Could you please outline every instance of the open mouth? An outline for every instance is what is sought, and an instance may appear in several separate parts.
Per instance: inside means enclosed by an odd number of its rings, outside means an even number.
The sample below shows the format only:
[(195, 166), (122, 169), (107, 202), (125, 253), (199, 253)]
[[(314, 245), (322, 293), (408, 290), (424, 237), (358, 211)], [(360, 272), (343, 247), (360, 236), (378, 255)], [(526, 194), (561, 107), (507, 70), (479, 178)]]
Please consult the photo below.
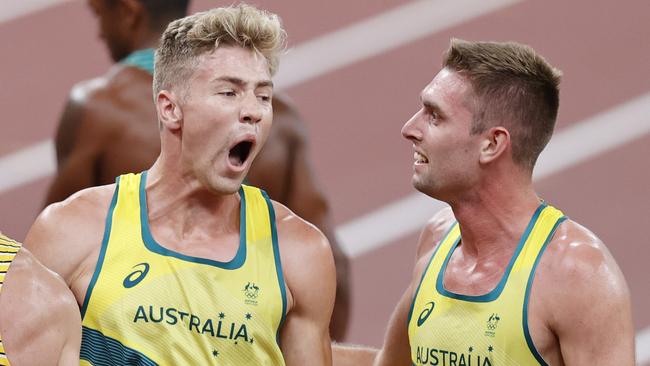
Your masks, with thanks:
[(228, 158), (231, 164), (236, 167), (241, 167), (246, 161), (250, 155), (253, 145), (253, 141), (244, 141), (237, 143), (234, 147), (230, 149)]
[(414, 152), (414, 159), (416, 164), (424, 164), (428, 163), (428, 159), (423, 155), (417, 152)]

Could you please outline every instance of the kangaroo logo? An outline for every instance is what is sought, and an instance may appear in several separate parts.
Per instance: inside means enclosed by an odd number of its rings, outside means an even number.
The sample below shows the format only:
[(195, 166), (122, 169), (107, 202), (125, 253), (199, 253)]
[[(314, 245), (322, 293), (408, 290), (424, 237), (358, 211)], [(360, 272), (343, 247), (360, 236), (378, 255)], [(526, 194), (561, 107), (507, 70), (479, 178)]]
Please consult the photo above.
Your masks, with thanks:
[(148, 272), (150, 267), (148, 263), (140, 263), (132, 267), (137, 270), (131, 272), (124, 280), (122, 285), (126, 288), (132, 288), (138, 284), (144, 279)]
[(430, 302), (425, 305), (425, 306), (424, 310), (419, 315), (417, 323), (418, 327), (422, 326), (427, 319), (429, 317), (435, 306), (434, 302)]
[(245, 285), (244, 290), (243, 290), (247, 298), (253, 300), (257, 298), (259, 294), (260, 288), (254, 283), (249, 282)]
[(493, 313), (489, 318), (487, 322), (487, 329), (492, 331), (496, 330), (498, 323), (500, 320), (499, 314)]

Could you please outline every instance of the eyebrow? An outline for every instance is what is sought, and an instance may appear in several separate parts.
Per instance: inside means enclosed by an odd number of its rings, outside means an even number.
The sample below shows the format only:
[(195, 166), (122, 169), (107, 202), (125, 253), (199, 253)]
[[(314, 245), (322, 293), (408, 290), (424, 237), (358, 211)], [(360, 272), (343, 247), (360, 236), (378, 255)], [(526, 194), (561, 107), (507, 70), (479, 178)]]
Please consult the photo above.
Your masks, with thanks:
[(442, 110), (439, 105), (434, 102), (429, 101), (425, 100), (420, 95), (420, 99), (423, 106), (427, 109), (435, 112), (441, 115), (442, 116), (446, 115), (445, 114)]
[[(223, 81), (231, 83), (241, 87), (246, 86), (247, 82), (241, 79), (236, 77), (227, 76), (223, 76), (221, 77), (217, 77), (211, 80), (212, 82), (216, 82)], [(270, 87), (272, 88), (274, 86), (272, 81), (270, 80), (261, 80), (255, 84), (255, 88), (262, 87)]]

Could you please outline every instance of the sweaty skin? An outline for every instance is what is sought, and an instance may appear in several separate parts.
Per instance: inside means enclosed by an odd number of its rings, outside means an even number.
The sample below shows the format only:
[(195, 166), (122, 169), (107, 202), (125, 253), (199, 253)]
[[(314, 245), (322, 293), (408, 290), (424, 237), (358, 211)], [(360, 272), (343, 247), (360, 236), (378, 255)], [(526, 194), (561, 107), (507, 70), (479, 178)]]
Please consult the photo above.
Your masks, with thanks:
[(61, 278), (38, 262), (27, 249), (22, 248), (15, 257), (5, 278), (0, 295), (0, 333), (7, 357), (12, 366), (46, 366), (51, 365), (66, 366), (79, 365), (79, 355), (81, 335), (81, 324), (79, 311), (74, 297)]
[[(633, 331), (628, 290), (620, 270), (603, 244), (591, 231), (568, 219), (559, 226), (538, 265), (530, 296), (529, 311), (529, 327), (534, 345), (549, 365), (633, 365), (633, 359), (628, 358), (633, 352)], [(383, 345), (374, 364), (384, 366), (410, 363), (410, 349), (408, 341), (407, 320), (412, 300), (423, 273), (435, 248), (455, 220), (450, 209), (444, 209), (431, 219), (421, 234), (411, 283), (394, 311), (390, 321)], [(480, 295), (494, 289), (506, 266), (493, 266), (510, 258), (512, 250), (485, 262), (484, 267), (501, 267), (496, 272), (474, 271), (469, 274), (479, 279), (470, 282), (466, 271), (454, 270), (451, 263), (445, 275), (445, 288), (456, 293), (471, 295)], [(596, 331), (603, 322), (616, 325), (609, 334), (605, 335)]]
[[(167, 248), (185, 254), (220, 261), (228, 261), (234, 256), (239, 238), (239, 197), (236, 192), (252, 161), (268, 136), (272, 118), (270, 78), (265, 61), (238, 47), (220, 47), (214, 52), (201, 56), (189, 89), (193, 95), (185, 100), (177, 97), (173, 91), (161, 91), (158, 96), (157, 105), (162, 125), (160, 132), (163, 142), (160, 157), (149, 170), (146, 188), (149, 220), (153, 236)], [(327, 239), (317, 228), (298, 217), (281, 204), (274, 203), (279, 244), (288, 300), (286, 320), (280, 333), (281, 347), (287, 365), (331, 365), (330, 340), (328, 326), (334, 302), (336, 281), (333, 257)], [(64, 201), (48, 206), (35, 222), (25, 241), (26, 245), (48, 267), (63, 277), (81, 307), (98, 259), (107, 211), (116, 186), (113, 184), (81, 190)], [(249, 136), (255, 141), (248, 159), (240, 166), (233, 166), (229, 159), (229, 148), (243, 136)]]
[[(152, 76), (145, 71), (134, 67), (116, 64), (105, 76), (88, 81), (82, 82), (73, 88), (60, 121), (56, 138), (58, 170), (47, 195), (46, 204), (62, 201), (77, 191), (89, 187), (113, 183), (120, 174), (143, 171), (153, 164), (160, 152), (160, 138), (156, 112), (151, 97)], [(337, 271), (337, 290), (336, 303), (330, 329), (333, 339), (343, 339), (347, 328), (349, 313), (349, 261), (338, 245), (333, 229), (327, 201), (315, 177), (308, 155), (308, 139), (304, 123), (294, 108), (281, 95), (273, 98), (274, 118), (268, 141), (255, 161), (246, 179), (248, 183), (266, 191), (271, 198), (287, 206), (301, 217), (317, 226), (328, 237), (335, 259)]]
[[(532, 172), (513, 162), (510, 131), (501, 126), (492, 127), (481, 133), (469, 133), (474, 116), (470, 109), (471, 83), (457, 72), (444, 68), (421, 93), (422, 108), (402, 127), (402, 135), (413, 144), (414, 157), (412, 182), (418, 190), (432, 197), (449, 203), (451, 209), (444, 209), (434, 216), (421, 233), (411, 282), (394, 311), (388, 326), (383, 346), (374, 359), (375, 366), (407, 365), (412, 363), (408, 332), (408, 316), (418, 285), (435, 249), (454, 221), (458, 221), (461, 234), (460, 242), (450, 257), (443, 278), (443, 288), (459, 295), (480, 296), (493, 291), (502, 277), (531, 216), (540, 203), (532, 183)], [(629, 290), (620, 269), (602, 241), (586, 228), (571, 220), (566, 220), (560, 224), (550, 240), (536, 268), (528, 305), (528, 324), (533, 345), (549, 365), (634, 365), (634, 334)], [(334, 347), (336, 365), (371, 365), (373, 361), (354, 349)]]

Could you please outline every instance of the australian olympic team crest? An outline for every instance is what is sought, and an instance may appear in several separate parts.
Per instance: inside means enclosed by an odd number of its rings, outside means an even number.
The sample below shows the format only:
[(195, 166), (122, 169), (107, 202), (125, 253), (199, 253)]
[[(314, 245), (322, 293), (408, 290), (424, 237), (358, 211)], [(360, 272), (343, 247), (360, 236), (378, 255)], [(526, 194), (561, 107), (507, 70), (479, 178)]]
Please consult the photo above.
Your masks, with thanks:
[(494, 314), (491, 314), (486, 323), (486, 329), (485, 336), (493, 337), (495, 336), (498, 325), (499, 322), (501, 318), (500, 317), (497, 313), (492, 313)]
[(257, 299), (259, 295), (260, 291), (260, 287), (253, 282), (249, 282), (244, 286), (243, 290), (245, 297), (244, 302), (249, 305), (257, 305), (258, 303)]

